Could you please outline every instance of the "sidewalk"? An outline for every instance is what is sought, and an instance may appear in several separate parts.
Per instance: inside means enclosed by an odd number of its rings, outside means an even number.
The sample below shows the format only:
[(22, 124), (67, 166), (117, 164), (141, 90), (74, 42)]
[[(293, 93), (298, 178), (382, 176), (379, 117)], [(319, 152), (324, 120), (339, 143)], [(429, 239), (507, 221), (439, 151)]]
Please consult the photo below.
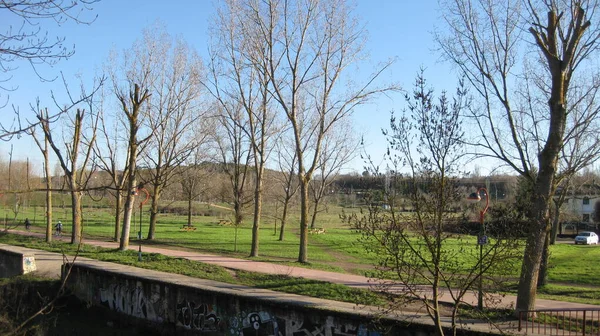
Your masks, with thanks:
[[(367, 289), (373, 287), (374, 283), (372, 279), (363, 276), (310, 269), (299, 267), (247, 260), (196, 252), (170, 249), (162, 247), (142, 246), (142, 252), (147, 253), (157, 253), (172, 257), (186, 259), (220, 266), (231, 269), (263, 273), (284, 275), (322, 281), (349, 286), (349, 287)], [(536, 299), (536, 309), (579, 309), (600, 308), (600, 306), (543, 299)], [(497, 295), (493, 297), (494, 306), (513, 308), (517, 297), (510, 295), (502, 296)], [(84, 239), (85, 244), (113, 249), (118, 248), (118, 243), (114, 242)], [(9, 230), (10, 233), (44, 238), (44, 234), (40, 233), (16, 230)], [(465, 295), (463, 301), (472, 305), (477, 305), (477, 293), (473, 292)], [(53, 268), (56, 272), (56, 265), (52, 266), (49, 264), (57, 264), (58, 260), (48, 261), (48, 266), (42, 266), (50, 275)], [(450, 294), (443, 294), (439, 301), (451, 303)], [(138, 250), (138, 244), (130, 244), (129, 250)], [(44, 255), (36, 256), (36, 263), (40, 262)], [(62, 237), (63, 240), (69, 240), (71, 237)], [(58, 267), (58, 274), (60, 274), (60, 267)]]

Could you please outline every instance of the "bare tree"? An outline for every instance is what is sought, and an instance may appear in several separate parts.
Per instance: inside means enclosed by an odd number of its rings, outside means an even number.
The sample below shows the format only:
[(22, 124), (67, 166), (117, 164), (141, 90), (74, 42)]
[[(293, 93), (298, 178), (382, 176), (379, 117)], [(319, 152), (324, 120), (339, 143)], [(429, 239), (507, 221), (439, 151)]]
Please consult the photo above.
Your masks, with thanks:
[(209, 86), (213, 95), (222, 106), (228, 104), (227, 100), (234, 100), (241, 106), (245, 125), (242, 129), (250, 143), (254, 168), (254, 203), (252, 237), (250, 256), (257, 257), (259, 253), (259, 231), (262, 209), (263, 189), (265, 166), (270, 152), (273, 146), (270, 140), (276, 132), (276, 111), (270, 106), (271, 96), (269, 92), (269, 82), (267, 46), (264, 39), (260, 39), (259, 27), (251, 22), (254, 15), (253, 8), (237, 0), (224, 1), (224, 5), (218, 8), (218, 17), (211, 33), (214, 42), (212, 47), (211, 66), (213, 78)]
[(278, 201), (283, 205), (282, 212), (280, 219), (281, 221), (279, 236), (279, 241), (283, 241), (284, 239), (288, 213), (294, 196), (299, 189), (298, 179), (294, 172), (297, 167), (296, 152), (293, 147), (288, 141), (286, 137), (281, 137), (277, 143), (277, 149), (276, 151), (278, 160), (277, 160), (280, 172), (280, 177), (279, 181), (282, 188), (282, 195)]
[[(534, 186), (532, 202), (532, 224), (529, 230), (518, 289), (517, 312), (531, 310), (535, 307), (536, 287), (546, 239), (548, 235), (550, 202), (558, 185), (572, 170), (560, 171), (559, 160), (564, 149), (577, 139), (583, 124), (570, 123), (568, 116), (586, 95), (595, 95), (598, 87), (597, 72), (590, 61), (597, 52), (600, 32), (598, 24), (590, 21), (599, 7), (597, 1), (544, 1), (528, 0), (509, 2), (493, 2), (481, 0), (452, 0), (443, 2), (448, 33), (437, 36), (445, 56), (459, 68), (481, 99), (480, 106), (472, 111), (474, 125), (481, 135), (472, 140), (472, 144), (477, 147), (480, 156), (498, 159), (532, 182)], [(534, 90), (536, 99), (520, 99), (520, 82), (526, 91)], [(523, 72), (518, 69), (523, 51), (530, 51), (526, 54)], [(583, 166), (592, 159), (585, 154), (577, 167)], [(572, 100), (576, 86), (581, 86), (579, 99)]]
[(153, 98), (149, 100), (149, 108), (145, 110), (147, 127), (152, 130), (151, 136), (147, 145), (141, 154), (142, 163), (148, 174), (146, 182), (152, 186), (151, 193), (150, 222), (147, 239), (151, 240), (155, 238), (155, 234), (159, 203), (162, 191), (172, 183), (179, 167), (200, 144), (201, 138), (196, 137), (195, 127), (200, 124), (203, 114), (202, 108), (200, 104), (202, 65), (199, 57), (186, 43), (179, 39), (174, 39), (161, 29), (152, 29), (144, 33), (146, 43), (151, 44), (158, 56), (152, 59), (153, 63), (148, 65), (152, 79), (150, 90)]
[(137, 164), (137, 159), (139, 147), (148, 140), (149, 136), (142, 139), (138, 138), (138, 131), (140, 127), (140, 114), (142, 108), (150, 96), (148, 90), (141, 91), (140, 86), (136, 83), (132, 83), (133, 87), (127, 96), (123, 91), (115, 93), (122, 105), (122, 109), (127, 119), (129, 135), (128, 140), (128, 150), (126, 176), (126, 196), (123, 220), (123, 225), (119, 249), (123, 251), (127, 249), (129, 245), (129, 238), (131, 226), (132, 215), (135, 198), (134, 190), (136, 190), (138, 186), (136, 182)]
[(325, 135), (322, 154), (319, 158), (319, 164), (317, 170), (317, 176), (309, 186), (311, 191), (311, 197), (313, 205), (310, 228), (314, 230), (317, 216), (322, 210), (320, 207), (325, 197), (329, 195), (332, 184), (339, 175), (341, 169), (355, 157), (357, 148), (359, 147), (359, 142), (353, 135), (353, 131), (349, 124), (341, 124), (339, 128), (335, 132), (331, 132)]
[(356, 106), (364, 103), (375, 94), (386, 89), (372, 89), (373, 82), (386, 67), (379, 68), (360, 85), (356, 86), (347, 81), (348, 85), (344, 91), (340, 87), (348, 78), (346, 70), (361, 59), (365, 34), (353, 14), (350, 6), (346, 1), (330, 0), (277, 1), (273, 0), (260, 2), (250, 1), (242, 2), (242, 6), (249, 7), (253, 16), (248, 20), (248, 24), (253, 24), (249, 31), (256, 32), (256, 38), (261, 40), (259, 45), (266, 48), (268, 67), (269, 90), (276, 104), (285, 116), (294, 136), (298, 167), (297, 172), (301, 191), (300, 222), (300, 243), (298, 261), (307, 263), (308, 257), (307, 250), (308, 240), (309, 204), (308, 186), (317, 168), (321, 153), (324, 135), (331, 131), (339, 121), (348, 117)]
[[(367, 212), (351, 216), (350, 220), (361, 232), (368, 251), (374, 253), (379, 261), (376, 274), (378, 290), (390, 293), (396, 288), (395, 294), (390, 296), (386, 312), (402, 311), (403, 306), (410, 302), (420, 302), (434, 324), (436, 335), (443, 335), (447, 333), (443, 326), (441, 296), (451, 297), (449, 334), (454, 336), (461, 321), (460, 311), (464, 305), (464, 297), (479, 281), (486, 274), (493, 270), (494, 276), (507, 275), (507, 267), (521, 256), (518, 250), (518, 239), (507, 239), (497, 236), (484, 247), (476, 244), (464, 234), (451, 233), (447, 228), (455, 226), (460, 217), (455, 212), (463, 198), (458, 185), (457, 177), (461, 172), (464, 155), (462, 144), (463, 131), (461, 117), (468, 105), (467, 93), (461, 85), (452, 100), (443, 93), (437, 99), (420, 72), (413, 90), (407, 97), (407, 108), (398, 116), (392, 114), (389, 131), (385, 132), (388, 140), (387, 170), (388, 186), (383, 193), (387, 208), (371, 201)], [(402, 199), (408, 199), (415, 212), (408, 214), (398, 208)], [(371, 167), (371, 174), (382, 177), (379, 167)], [(389, 281), (389, 272), (393, 272), (397, 280)]]
[[(209, 164), (202, 164), (207, 157), (205, 154), (205, 149), (199, 146), (187, 161), (185, 166), (180, 166), (178, 172), (178, 176), (184, 198), (187, 202), (188, 207), (187, 212), (188, 216), (187, 223), (188, 227), (192, 227), (192, 216), (193, 202), (207, 193), (209, 186), (207, 182), (215, 173), (212, 168), (213, 166)], [(207, 201), (205, 198), (203, 201)]]
[(251, 200), (246, 193), (250, 168), (249, 163), (252, 155), (251, 146), (244, 130), (242, 106), (235, 102), (230, 101), (225, 104), (219, 103), (217, 110), (222, 111), (218, 115), (219, 124), (216, 128), (215, 141), (219, 151), (222, 169), (228, 177), (234, 212), (234, 217), (233, 222), (235, 229), (234, 250), (237, 251), (237, 245), (238, 229), (243, 220), (245, 209)]
[[(94, 145), (95, 157), (97, 163), (98, 169), (108, 174), (111, 180), (111, 184), (109, 190), (114, 197), (115, 203), (114, 233), (113, 240), (119, 243), (121, 238), (121, 222), (123, 211), (123, 193), (125, 188), (128, 166), (122, 167), (119, 163), (121, 158), (120, 151), (124, 146), (126, 153), (130, 149), (127, 145), (126, 134), (121, 135), (121, 122), (116, 114), (110, 114), (108, 111), (108, 98), (103, 90), (103, 95), (99, 104), (99, 117), (98, 138)], [(126, 161), (128, 162), (128, 153)]]
[[(52, 231), (53, 227), (52, 214), (52, 178), (49, 155), (50, 155), (50, 147), (48, 138), (44, 132), (43, 140), (39, 139), (39, 135), (36, 135), (36, 129), (39, 127), (33, 127), (28, 130), (28, 132), (33, 138), (36, 144), (42, 153), (44, 160), (44, 175), (46, 190), (45, 200), (46, 226), (45, 238), (48, 243), (52, 241)], [(41, 130), (46, 129), (50, 129), (50, 117), (47, 109), (41, 109), (39, 112)]]
[[(54, 121), (68, 121), (68, 127), (65, 131), (71, 135), (61, 140), (57, 139), (57, 128), (52, 126), (47, 110), (38, 109), (36, 116), (45, 138), (56, 157), (64, 175), (65, 181), (71, 196), (72, 222), (71, 244), (79, 244), (82, 240), (82, 205), (81, 200), (87, 181), (93, 170), (88, 167), (92, 156), (99, 116), (95, 111), (94, 95), (103, 84), (104, 80), (102, 77), (94, 86), (93, 90), (90, 94), (86, 93), (82, 84), (80, 101), (85, 103), (85, 108), (77, 107), (78, 103), (71, 99), (71, 106), (62, 108), (57, 104), (59, 111)], [(88, 139), (84, 143), (84, 138)]]
[[(16, 69), (18, 61), (27, 61), (38, 74), (36, 66), (43, 63), (53, 65), (61, 59), (65, 59), (73, 55), (74, 49), (65, 47), (65, 37), (51, 38), (41, 24), (49, 21), (59, 25), (69, 21), (87, 24), (93, 22), (95, 18), (88, 19), (83, 17), (98, 0), (83, 0), (78, 2), (65, 0), (10, 0), (0, 2), (0, 11), (5, 19), (15, 18), (21, 22), (16, 25), (8, 25), (0, 36), (0, 68), (5, 75)], [(11, 77), (0, 79), (0, 83), (9, 81)], [(7, 89), (1, 85), (0, 88)]]

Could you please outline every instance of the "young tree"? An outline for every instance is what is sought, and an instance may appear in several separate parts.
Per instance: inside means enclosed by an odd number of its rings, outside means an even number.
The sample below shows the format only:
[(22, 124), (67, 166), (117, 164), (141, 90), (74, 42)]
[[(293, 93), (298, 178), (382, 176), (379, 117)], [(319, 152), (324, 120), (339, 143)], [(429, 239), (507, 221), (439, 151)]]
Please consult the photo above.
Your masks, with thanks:
[(242, 107), (234, 101), (227, 104), (219, 104), (217, 110), (222, 111), (218, 116), (219, 124), (216, 129), (215, 140), (221, 160), (222, 169), (228, 177), (234, 212), (234, 218), (233, 222), (235, 229), (235, 235), (234, 250), (237, 251), (237, 244), (238, 228), (242, 223), (246, 206), (251, 200), (246, 194), (247, 182), (250, 172), (248, 171), (252, 153), (249, 142), (243, 129), (246, 125), (243, 122), (243, 114)]
[(310, 228), (314, 229), (318, 213), (322, 211), (320, 208), (325, 197), (329, 194), (330, 188), (335, 180), (339, 175), (341, 169), (355, 157), (356, 150), (360, 144), (353, 135), (353, 131), (349, 124), (345, 124), (337, 130), (328, 134), (324, 138), (324, 143), (317, 170), (317, 176), (309, 186), (311, 191), (311, 196), (313, 204), (313, 208), (311, 216)]
[(288, 142), (293, 140), (284, 136), (279, 139), (276, 146), (277, 159), (280, 172), (279, 177), (279, 184), (283, 190), (282, 189), (282, 194), (278, 201), (283, 205), (281, 217), (280, 218), (281, 222), (279, 236), (279, 242), (284, 240), (285, 231), (289, 209), (294, 196), (299, 189), (298, 179), (294, 172), (297, 166), (297, 160), (296, 152), (291, 144)]
[[(462, 148), (463, 134), (461, 116), (468, 106), (467, 94), (462, 84), (451, 101), (444, 92), (437, 99), (427, 85), (422, 72), (418, 76), (412, 93), (406, 97), (407, 107), (399, 117), (392, 114), (390, 130), (385, 132), (388, 138), (388, 186), (383, 194), (388, 210), (374, 202), (368, 207), (368, 212), (350, 217), (351, 221), (361, 232), (367, 248), (379, 258), (377, 277), (380, 281), (381, 290), (388, 293), (396, 286), (401, 287), (404, 294), (390, 295), (389, 311), (399, 310), (409, 301), (419, 300), (434, 323), (436, 335), (443, 335), (441, 295), (452, 298), (450, 335), (455, 335), (460, 321), (459, 312), (463, 305), (465, 294), (474, 288), (478, 281), (493, 269), (495, 275), (502, 274), (503, 266), (508, 266), (521, 255), (515, 253), (517, 240), (508, 240), (497, 237), (481, 248), (465, 235), (452, 233), (448, 229), (461, 221), (455, 210), (465, 196), (458, 187), (457, 178), (463, 163), (464, 152)], [(415, 212), (405, 213), (397, 208), (402, 197), (408, 199)], [(387, 281), (390, 270), (397, 277), (397, 281)], [(372, 174), (380, 177), (379, 167), (372, 167)]]
[[(497, 158), (533, 183), (532, 219), (523, 260), (516, 307), (518, 311), (534, 310), (537, 281), (550, 225), (549, 218), (552, 197), (559, 183), (570, 171), (560, 172), (559, 159), (565, 146), (579, 137), (582, 125), (569, 123), (569, 114), (585, 95), (596, 95), (598, 84), (596, 78), (597, 70), (591, 61), (598, 50), (600, 29), (598, 23), (590, 21), (598, 7), (597, 1), (550, 1), (536, 0), (505, 2), (450, 0), (444, 2), (447, 33), (437, 35), (444, 55), (459, 68), (481, 99), (480, 107), (471, 111), (476, 129), (480, 135), (471, 141), (477, 148), (480, 156)], [(587, 86), (580, 91), (584, 96), (574, 100), (572, 95), (575, 83)], [(520, 95), (519, 83), (526, 91), (535, 90), (535, 100), (529, 95)], [(522, 52), (535, 51), (526, 54), (522, 72), (518, 70)], [(584, 154), (583, 162), (591, 158)]]

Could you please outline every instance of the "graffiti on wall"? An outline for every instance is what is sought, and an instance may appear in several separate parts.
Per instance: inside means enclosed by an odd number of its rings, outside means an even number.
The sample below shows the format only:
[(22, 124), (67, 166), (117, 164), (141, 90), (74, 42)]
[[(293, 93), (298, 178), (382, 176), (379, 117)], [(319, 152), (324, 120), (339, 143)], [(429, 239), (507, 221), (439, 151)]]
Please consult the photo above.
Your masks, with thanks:
[(154, 285), (148, 298), (145, 293), (142, 286), (139, 283), (134, 286), (130, 286), (118, 284), (112, 284), (107, 288), (99, 288), (100, 302), (108, 307), (112, 310), (136, 317), (159, 322), (163, 321), (164, 312), (161, 307), (160, 292), (160, 287)]
[(212, 306), (204, 303), (197, 304), (191, 301), (183, 300), (183, 302), (178, 303), (176, 309), (176, 321), (177, 325), (190, 329), (205, 331), (218, 331), (221, 320), (217, 315), (217, 313)]
[(380, 334), (375, 331), (370, 331), (363, 325), (348, 323), (335, 323), (334, 318), (330, 316), (326, 319), (324, 323), (316, 323), (306, 317), (293, 314), (281, 316), (275, 316), (267, 312), (261, 311), (259, 312), (243, 313), (239, 316), (230, 318), (228, 331), (229, 335), (242, 336), (250, 335), (255, 336), (324, 336), (379, 336)]
[(24, 256), (23, 259), (23, 273), (26, 274), (31, 272), (36, 271), (36, 267), (35, 258), (32, 256)]

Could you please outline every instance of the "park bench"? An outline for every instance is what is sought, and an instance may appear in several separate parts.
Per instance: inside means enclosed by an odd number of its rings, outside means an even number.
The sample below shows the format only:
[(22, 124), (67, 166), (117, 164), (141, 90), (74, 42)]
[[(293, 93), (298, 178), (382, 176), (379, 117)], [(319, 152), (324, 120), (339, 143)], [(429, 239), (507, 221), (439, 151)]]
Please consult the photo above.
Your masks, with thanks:
[(312, 229), (309, 229), (309, 233), (312, 234), (323, 234), (325, 233), (325, 229), (323, 228), (316, 228)]
[(180, 231), (184, 231), (188, 232), (191, 231), (195, 231), (197, 228), (193, 226), (184, 225), (180, 230)]
[(219, 219), (219, 220), (218, 224), (221, 225), (230, 225), (233, 223), (230, 220), (226, 219)]

